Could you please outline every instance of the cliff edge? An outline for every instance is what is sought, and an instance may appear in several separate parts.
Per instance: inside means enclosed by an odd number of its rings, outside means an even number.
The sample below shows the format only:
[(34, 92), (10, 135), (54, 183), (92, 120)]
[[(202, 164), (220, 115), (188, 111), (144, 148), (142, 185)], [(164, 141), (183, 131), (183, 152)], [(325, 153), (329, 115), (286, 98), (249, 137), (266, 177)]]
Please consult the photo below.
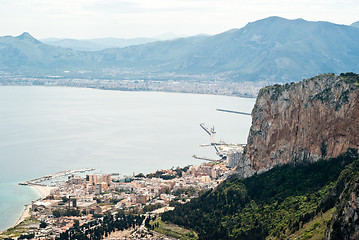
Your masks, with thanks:
[(321, 159), (334, 158), (346, 152), (348, 148), (359, 148), (359, 75), (352, 73), (346, 73), (338, 76), (333, 74), (324, 74), (296, 83), (272, 86), (261, 89), (252, 112), (252, 124), (244, 154), (237, 167), (237, 171), (240, 177), (248, 177), (254, 174), (266, 171), (278, 165), (307, 161), (312, 162)]

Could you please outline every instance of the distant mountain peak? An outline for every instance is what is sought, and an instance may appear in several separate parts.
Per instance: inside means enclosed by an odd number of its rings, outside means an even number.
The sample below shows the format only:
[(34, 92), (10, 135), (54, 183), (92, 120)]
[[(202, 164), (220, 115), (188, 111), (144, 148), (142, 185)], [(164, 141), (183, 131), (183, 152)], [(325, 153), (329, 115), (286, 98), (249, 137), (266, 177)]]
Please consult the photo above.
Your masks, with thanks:
[(292, 22), (290, 21), (299, 22), (308, 22), (305, 19), (301, 18), (293, 19), (289, 19), (277, 16), (271, 16), (269, 17), (255, 21), (256, 22), (264, 22), (268, 23), (285, 22)]
[(271, 16), (263, 19), (274, 20), (278, 20), (283, 19), (288, 20), (282, 17), (276, 16)]
[(31, 36), (32, 35), (27, 32), (23, 32), (21, 35), (17, 36), (17, 38), (22, 39), (23, 39), (34, 38)]
[(27, 32), (25, 32), (15, 38), (22, 40), (30, 41), (34, 43), (42, 43), (36, 39), (30, 34)]
[(276, 16), (271, 16), (269, 17), (255, 21), (256, 22), (271, 22), (284, 21), (288, 21), (290, 20), (282, 17)]
[(254, 28), (257, 28), (259, 26), (263, 26), (274, 25), (272, 26), (284, 23), (288, 23), (288, 24), (294, 21), (304, 21), (303, 19), (299, 19), (291, 20), (281, 17), (277, 16), (271, 16), (266, 18), (257, 20), (252, 22), (249, 22), (246, 26), (246, 27), (251, 26), (257, 26)]

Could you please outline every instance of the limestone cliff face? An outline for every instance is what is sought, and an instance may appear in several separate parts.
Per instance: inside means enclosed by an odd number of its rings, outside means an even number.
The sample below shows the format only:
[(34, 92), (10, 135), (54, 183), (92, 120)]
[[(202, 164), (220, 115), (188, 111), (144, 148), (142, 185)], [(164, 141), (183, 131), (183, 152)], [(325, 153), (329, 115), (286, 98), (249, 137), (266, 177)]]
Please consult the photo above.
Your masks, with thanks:
[(359, 148), (359, 75), (348, 73), (338, 76), (331, 74), (324, 74), (295, 84), (277, 85), (265, 88), (260, 91), (252, 113), (252, 123), (245, 152), (237, 168), (240, 176), (245, 177), (268, 170), (277, 165), (285, 164), (290, 162), (315, 161), (321, 158), (327, 159), (338, 156), (347, 151), (348, 147)]

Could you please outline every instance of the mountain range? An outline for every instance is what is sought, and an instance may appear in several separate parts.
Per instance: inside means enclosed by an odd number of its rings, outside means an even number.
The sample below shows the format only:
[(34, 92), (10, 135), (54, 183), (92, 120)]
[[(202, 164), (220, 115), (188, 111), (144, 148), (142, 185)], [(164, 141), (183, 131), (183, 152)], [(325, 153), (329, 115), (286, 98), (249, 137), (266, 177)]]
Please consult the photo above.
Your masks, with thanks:
[(79, 51), (98, 51), (103, 50), (109, 48), (122, 48), (130, 46), (139, 45), (157, 41), (173, 40), (184, 36), (182, 36), (171, 33), (166, 33), (150, 38), (132, 38), (128, 39), (122, 38), (101, 38), (78, 40), (80, 39), (58, 38), (50, 38), (40, 39), (40, 41), (46, 44), (66, 48), (68, 48)]
[(85, 72), (90, 77), (104, 77), (105, 73), (111, 72), (112, 77), (119, 78), (121, 72), (142, 72), (154, 76), (169, 72), (173, 76), (193, 76), (197, 75), (219, 76), (222, 80), (231, 81), (265, 81), (273, 83), (295, 81), (322, 73), (359, 72), (359, 28), (352, 26), (340, 25), (327, 22), (312, 22), (301, 19), (291, 20), (278, 17), (271, 17), (253, 22), (240, 29), (233, 29), (223, 33), (211, 36), (202, 35), (165, 41), (157, 41), (144, 44), (119, 48), (111, 48), (98, 51), (81, 51), (49, 45), (39, 41), (27, 33), (16, 37), (6, 36), (0, 38), (0, 71), (9, 73), (36, 76), (45, 76), (49, 74), (63, 75), (81, 77)]
[(50, 38), (39, 40), (44, 43), (49, 45), (58, 46), (64, 48), (68, 48), (79, 51), (98, 51), (103, 50), (107, 48), (121, 48), (130, 46), (137, 45), (145, 44), (151, 42), (159, 41), (158, 39), (146, 38), (123, 39), (117, 38), (104, 38), (92, 39), (82, 40), (72, 39)]

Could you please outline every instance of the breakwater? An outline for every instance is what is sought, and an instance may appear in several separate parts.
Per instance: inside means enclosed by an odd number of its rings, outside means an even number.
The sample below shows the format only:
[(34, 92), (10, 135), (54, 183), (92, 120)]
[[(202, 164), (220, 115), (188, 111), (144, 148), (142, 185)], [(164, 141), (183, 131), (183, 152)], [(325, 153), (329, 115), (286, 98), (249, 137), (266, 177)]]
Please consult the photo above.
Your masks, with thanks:
[(212, 162), (221, 162), (224, 160), (222, 159), (213, 159), (205, 157), (200, 157), (196, 155), (191, 156), (196, 159), (207, 161)]
[(94, 168), (86, 168), (86, 169), (68, 170), (62, 171), (54, 174), (48, 175), (34, 179), (23, 182), (20, 182), (19, 185), (37, 185), (44, 186), (44, 184), (42, 184), (42, 182), (56, 178), (60, 177), (77, 173), (82, 173), (95, 170)]
[(236, 111), (223, 109), (216, 109), (216, 111), (218, 111), (232, 113), (238, 114), (251, 116), (251, 114), (249, 113)]

